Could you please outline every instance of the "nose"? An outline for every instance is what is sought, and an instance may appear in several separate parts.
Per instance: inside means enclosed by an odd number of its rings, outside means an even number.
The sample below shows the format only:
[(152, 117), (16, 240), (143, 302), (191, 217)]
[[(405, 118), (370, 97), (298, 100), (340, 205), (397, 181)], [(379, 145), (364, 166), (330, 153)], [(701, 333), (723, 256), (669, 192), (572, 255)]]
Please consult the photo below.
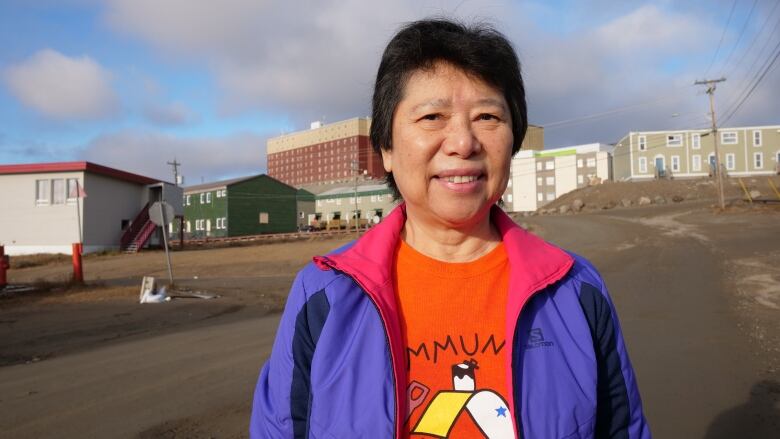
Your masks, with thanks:
[(467, 158), (474, 154), (480, 153), (481, 148), (481, 144), (473, 128), (471, 121), (467, 118), (452, 118), (448, 125), (442, 145), (443, 152), (448, 155), (456, 155), (462, 158)]

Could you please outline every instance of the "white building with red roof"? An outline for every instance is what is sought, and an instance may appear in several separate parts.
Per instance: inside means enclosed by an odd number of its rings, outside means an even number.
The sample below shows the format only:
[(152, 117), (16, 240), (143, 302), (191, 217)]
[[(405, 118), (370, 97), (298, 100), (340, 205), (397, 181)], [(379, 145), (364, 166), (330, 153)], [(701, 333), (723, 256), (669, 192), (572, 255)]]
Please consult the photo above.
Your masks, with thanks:
[(148, 207), (155, 201), (165, 201), (173, 206), (176, 215), (182, 216), (182, 189), (170, 183), (89, 162), (80, 162), (0, 165), (0, 245), (4, 245), (6, 254), (13, 255), (43, 253), (71, 253), (72, 244), (82, 242), (84, 253), (108, 250), (133, 250), (157, 243), (161, 236), (159, 230), (149, 219)]

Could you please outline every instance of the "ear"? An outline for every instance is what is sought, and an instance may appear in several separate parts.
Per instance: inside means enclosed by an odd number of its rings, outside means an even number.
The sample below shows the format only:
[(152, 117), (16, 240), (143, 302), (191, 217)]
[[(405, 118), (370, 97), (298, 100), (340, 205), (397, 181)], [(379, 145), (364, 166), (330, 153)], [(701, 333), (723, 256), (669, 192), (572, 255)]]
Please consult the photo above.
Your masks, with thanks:
[(380, 148), (381, 153), (383, 162), (383, 165), (386, 172), (389, 173), (392, 171), (392, 150), (383, 148)]

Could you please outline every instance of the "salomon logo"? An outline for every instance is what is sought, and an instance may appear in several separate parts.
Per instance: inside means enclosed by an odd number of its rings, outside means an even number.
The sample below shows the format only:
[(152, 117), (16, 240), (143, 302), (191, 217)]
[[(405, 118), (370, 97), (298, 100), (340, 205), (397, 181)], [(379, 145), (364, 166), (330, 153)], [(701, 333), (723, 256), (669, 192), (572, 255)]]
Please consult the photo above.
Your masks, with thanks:
[(534, 328), (528, 331), (529, 336), (527, 346), (526, 344), (526, 349), (530, 349), (542, 347), (549, 347), (554, 346), (554, 343), (550, 341), (545, 341), (541, 328)]

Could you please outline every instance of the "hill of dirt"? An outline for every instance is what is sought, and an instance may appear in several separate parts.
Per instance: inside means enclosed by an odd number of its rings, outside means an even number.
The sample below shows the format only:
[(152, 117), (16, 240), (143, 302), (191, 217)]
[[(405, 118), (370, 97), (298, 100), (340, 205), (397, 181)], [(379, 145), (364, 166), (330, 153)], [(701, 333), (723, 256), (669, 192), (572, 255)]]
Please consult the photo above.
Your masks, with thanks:
[[(538, 209), (538, 214), (563, 213), (570, 211), (607, 209), (648, 204), (662, 204), (691, 201), (710, 201), (717, 204), (718, 197), (716, 180), (711, 178), (701, 179), (678, 179), (674, 180), (664, 179), (639, 182), (615, 182), (607, 181), (601, 184), (585, 187), (568, 193)], [(741, 182), (753, 198), (779, 200), (772, 185), (780, 191), (780, 176), (742, 178)], [(726, 178), (724, 182), (724, 197), (730, 205), (740, 204), (747, 201), (747, 197), (738, 178)]]

